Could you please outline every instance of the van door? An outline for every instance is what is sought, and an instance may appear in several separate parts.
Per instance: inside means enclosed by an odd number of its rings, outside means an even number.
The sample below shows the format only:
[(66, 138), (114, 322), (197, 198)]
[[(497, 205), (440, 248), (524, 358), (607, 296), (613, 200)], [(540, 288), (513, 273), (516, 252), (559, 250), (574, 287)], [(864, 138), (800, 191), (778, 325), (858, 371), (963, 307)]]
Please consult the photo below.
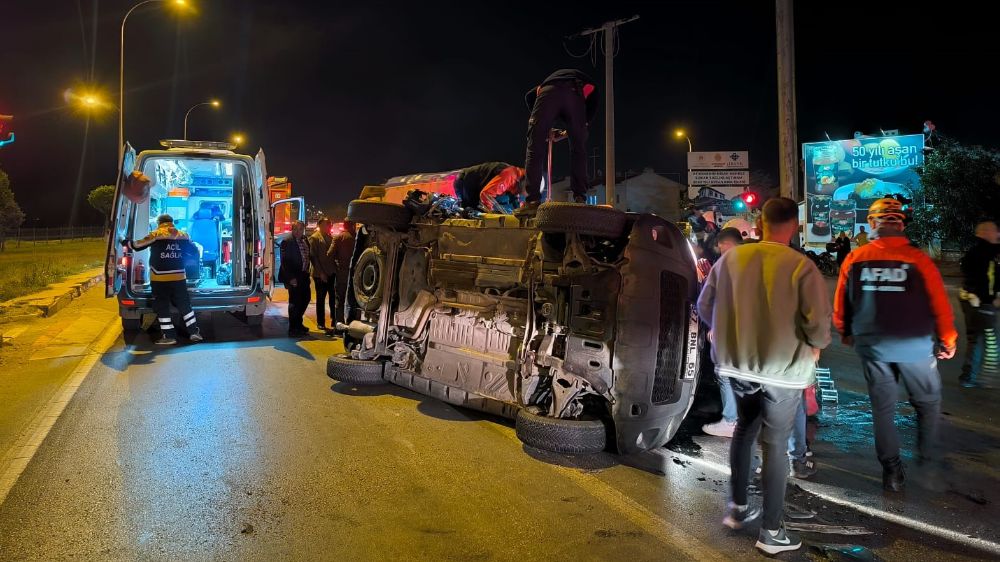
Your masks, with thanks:
[(259, 149), (255, 159), (254, 198), (256, 202), (255, 209), (257, 228), (255, 232), (254, 253), (254, 262), (259, 275), (259, 280), (264, 293), (270, 298), (274, 285), (272, 265), (271, 221), (266, 184), (267, 171), (265, 155), (262, 149)]
[(275, 201), (270, 207), (270, 221), (271, 227), (270, 234), (273, 257), (273, 267), (274, 277), (272, 281), (277, 285), (277, 277), (280, 266), (280, 251), (279, 246), (281, 242), (291, 231), (292, 223), (297, 220), (305, 222), (305, 210), (304, 196)]
[(120, 242), (128, 235), (128, 218), (133, 204), (124, 195), (124, 182), (135, 168), (136, 152), (127, 141), (121, 159), (122, 167), (119, 171), (110, 219), (110, 228), (108, 236), (108, 245), (105, 270), (106, 298), (114, 297), (121, 290), (129, 264), (125, 263), (126, 255), (123, 247)]

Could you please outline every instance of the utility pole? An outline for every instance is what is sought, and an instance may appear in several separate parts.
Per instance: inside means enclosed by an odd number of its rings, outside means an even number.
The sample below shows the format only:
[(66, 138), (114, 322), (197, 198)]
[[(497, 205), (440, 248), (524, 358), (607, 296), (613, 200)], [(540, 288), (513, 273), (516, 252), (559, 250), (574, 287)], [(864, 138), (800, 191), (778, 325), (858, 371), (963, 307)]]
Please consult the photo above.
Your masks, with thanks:
[(603, 45), (605, 60), (605, 170), (606, 201), (610, 206), (615, 206), (615, 165), (614, 126), (614, 104), (613, 63), (615, 44), (615, 36), (619, 26), (636, 20), (640, 17), (636, 15), (625, 19), (609, 21), (598, 28), (585, 30), (572, 37), (578, 37), (592, 35), (603, 32)]
[(799, 185), (795, 84), (795, 72), (792, 0), (776, 0), (777, 62), (779, 108), (779, 167), (780, 195), (797, 201), (801, 200)]

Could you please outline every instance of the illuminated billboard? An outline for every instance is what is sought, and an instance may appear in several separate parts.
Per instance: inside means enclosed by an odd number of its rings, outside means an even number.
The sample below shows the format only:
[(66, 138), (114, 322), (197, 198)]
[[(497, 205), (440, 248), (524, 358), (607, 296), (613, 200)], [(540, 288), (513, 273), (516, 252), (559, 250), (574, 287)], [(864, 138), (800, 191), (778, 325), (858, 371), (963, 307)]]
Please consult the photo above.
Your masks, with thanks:
[(823, 247), (843, 230), (853, 237), (864, 225), (867, 231), (867, 209), (876, 199), (900, 193), (911, 199), (915, 190), (919, 188), (919, 177), (914, 168), (924, 164), (924, 135), (864, 137), (846, 140), (802, 144), (805, 181), (806, 204), (805, 244)]

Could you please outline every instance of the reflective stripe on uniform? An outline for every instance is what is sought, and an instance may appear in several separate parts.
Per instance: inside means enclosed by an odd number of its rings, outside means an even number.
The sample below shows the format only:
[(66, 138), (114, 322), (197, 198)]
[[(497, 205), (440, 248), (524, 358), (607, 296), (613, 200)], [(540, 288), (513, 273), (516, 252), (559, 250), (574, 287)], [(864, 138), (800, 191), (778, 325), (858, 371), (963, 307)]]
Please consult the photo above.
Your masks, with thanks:
[(186, 326), (190, 326), (196, 322), (196, 320), (195, 318), (191, 318), (186, 321)]
[(191, 311), (183, 316), (183, 318), (186, 320), (193, 317), (195, 313), (192, 311)]
[(174, 329), (174, 326), (171, 324), (161, 324), (160, 328), (165, 330), (169, 329)]
[(180, 273), (184, 273), (185, 271), (184, 269), (168, 270), (158, 270), (154, 267), (150, 267), (150, 272), (163, 275), (165, 274)]
[(158, 317), (159, 322), (162, 323), (170, 323), (172, 319), (168, 318), (162, 318)]

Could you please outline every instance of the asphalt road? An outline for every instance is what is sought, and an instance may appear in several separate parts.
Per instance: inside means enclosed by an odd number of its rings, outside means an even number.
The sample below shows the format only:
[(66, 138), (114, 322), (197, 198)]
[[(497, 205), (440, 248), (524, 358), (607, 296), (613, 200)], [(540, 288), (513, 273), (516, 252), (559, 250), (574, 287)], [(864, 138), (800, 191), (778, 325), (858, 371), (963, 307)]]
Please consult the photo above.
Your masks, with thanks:
[[(206, 343), (156, 349), (144, 335), (130, 345), (119, 339), (92, 370), (0, 507), (0, 560), (631, 560), (739, 560), (760, 558), (752, 547), (757, 531), (735, 533), (718, 524), (727, 488), (725, 475), (708, 464), (693, 462), (683, 446), (628, 460), (609, 454), (580, 457), (554, 455), (524, 447), (516, 438), (511, 423), (456, 408), (394, 386), (353, 388), (325, 377), (325, 356), (341, 349), (340, 342), (318, 335), (306, 340), (288, 340), (279, 304), (265, 321), (265, 339), (255, 340), (245, 326), (223, 314), (202, 322)], [(799, 490), (790, 495), (794, 510), (816, 512), (827, 523), (861, 525), (875, 534), (862, 537), (808, 534), (810, 542), (853, 543), (870, 547), (886, 560), (963, 560), (987, 557), (983, 552), (836, 506)], [(782, 559), (807, 560), (805, 549)], [(664, 475), (641, 469), (654, 464)]]

